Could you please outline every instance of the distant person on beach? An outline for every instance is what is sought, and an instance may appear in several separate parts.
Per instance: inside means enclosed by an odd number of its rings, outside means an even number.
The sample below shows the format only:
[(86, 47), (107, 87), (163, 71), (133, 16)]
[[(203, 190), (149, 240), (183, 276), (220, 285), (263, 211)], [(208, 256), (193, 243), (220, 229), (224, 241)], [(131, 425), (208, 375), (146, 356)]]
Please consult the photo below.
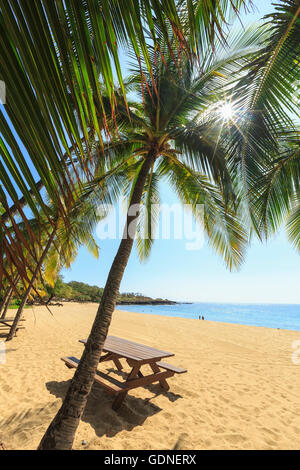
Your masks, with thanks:
[(202, 320), (200, 319), (204, 320), (204, 316), (201, 317), (201, 315), (199, 315), (199, 320)]
[(202, 316), (202, 320), (204, 320), (204, 316)]

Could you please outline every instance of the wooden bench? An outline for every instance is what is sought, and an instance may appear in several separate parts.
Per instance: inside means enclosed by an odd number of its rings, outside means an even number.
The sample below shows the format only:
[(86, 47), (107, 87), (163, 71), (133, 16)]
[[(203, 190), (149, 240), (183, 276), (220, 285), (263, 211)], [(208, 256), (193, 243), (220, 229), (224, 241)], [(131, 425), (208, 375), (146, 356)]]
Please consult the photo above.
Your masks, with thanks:
[[(4, 324), (3, 322), (0, 322), (0, 327), (3, 328), (11, 328), (11, 325)], [(23, 326), (17, 326), (17, 330), (21, 329), (25, 329), (25, 327)]]
[[(13, 322), (15, 318), (13, 317), (6, 317), (2, 319), (0, 318), (1, 323), (2, 322)], [(24, 318), (20, 318), (19, 321), (26, 321), (26, 319)]]
[(182, 373), (186, 373), (187, 371), (186, 369), (180, 368), (176, 366), (175, 366), (161, 361), (156, 363), (160, 368), (171, 371), (175, 373), (182, 374)]
[[(109, 376), (104, 374), (99, 371), (96, 371), (95, 379), (94, 380), (105, 388), (109, 392), (113, 394), (115, 394), (128, 390), (128, 388), (121, 382)], [(65, 363), (68, 368), (77, 368), (80, 361), (78, 358), (72, 356), (70, 357), (64, 357), (60, 359)]]

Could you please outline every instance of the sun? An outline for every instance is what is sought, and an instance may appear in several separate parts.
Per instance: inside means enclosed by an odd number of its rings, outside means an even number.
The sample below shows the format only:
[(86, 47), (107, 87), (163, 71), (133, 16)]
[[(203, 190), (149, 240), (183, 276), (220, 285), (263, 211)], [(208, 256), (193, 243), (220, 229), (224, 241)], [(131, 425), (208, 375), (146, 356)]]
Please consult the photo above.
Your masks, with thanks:
[(234, 110), (231, 104), (232, 103), (226, 102), (220, 105), (217, 110), (220, 115), (222, 119), (228, 121), (233, 119), (234, 114)]

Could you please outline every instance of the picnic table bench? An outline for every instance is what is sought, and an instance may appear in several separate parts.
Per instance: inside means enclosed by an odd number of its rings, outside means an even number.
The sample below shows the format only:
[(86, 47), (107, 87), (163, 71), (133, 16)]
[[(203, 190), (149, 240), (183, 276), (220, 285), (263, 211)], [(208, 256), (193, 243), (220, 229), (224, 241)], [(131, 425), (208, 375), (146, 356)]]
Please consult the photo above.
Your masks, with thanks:
[[(176, 374), (181, 374), (188, 371), (160, 360), (164, 358), (174, 356), (174, 354), (124, 339), (113, 336), (108, 336), (105, 342), (103, 349), (104, 355), (101, 356), (99, 363), (109, 361), (113, 361), (116, 367), (120, 372), (123, 368), (120, 359), (125, 359), (131, 369), (125, 381), (122, 382), (98, 370), (95, 375), (95, 381), (101, 385), (110, 393), (116, 395), (112, 406), (115, 411), (121, 406), (129, 390), (142, 386), (145, 386), (158, 381), (164, 390), (168, 390), (169, 386), (166, 380)], [(61, 358), (69, 368), (76, 368), (79, 363), (79, 359), (73, 356)], [(140, 369), (145, 365), (149, 365), (153, 373), (144, 375)], [(85, 345), (88, 340), (78, 340)]]
[[(6, 327), (11, 328), (12, 325), (14, 321), (14, 318), (12, 317), (8, 317), (6, 318), (0, 319), (0, 326), (2, 326)], [(16, 332), (15, 335), (15, 337), (17, 332), (19, 329), (23, 329), (26, 327), (22, 326), (17, 326)], [(21, 318), (20, 321), (25, 321), (25, 319), (23, 318)]]

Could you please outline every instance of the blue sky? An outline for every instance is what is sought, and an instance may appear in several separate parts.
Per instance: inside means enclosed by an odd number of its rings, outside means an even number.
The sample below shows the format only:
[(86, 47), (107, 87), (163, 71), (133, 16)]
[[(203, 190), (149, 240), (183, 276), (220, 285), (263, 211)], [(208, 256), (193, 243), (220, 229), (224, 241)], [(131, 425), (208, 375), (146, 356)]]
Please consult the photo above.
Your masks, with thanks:
[[(240, 303), (244, 302), (255, 303), (300, 303), (299, 275), (300, 271), (300, 257), (287, 240), (283, 230), (266, 245), (254, 240), (248, 250), (245, 262), (238, 272), (230, 273), (219, 256), (205, 243), (199, 251), (186, 251), (186, 240), (156, 240), (150, 257), (147, 263), (140, 264), (135, 249), (133, 252), (127, 267), (121, 286), (121, 291), (139, 292), (150, 296), (167, 298), (182, 301), (217, 302)], [(63, 270), (65, 282), (76, 280), (99, 286), (104, 286), (108, 272), (118, 247), (120, 240), (99, 240), (95, 239), (99, 242), (101, 251), (99, 260), (95, 260), (84, 248), (80, 249), (78, 257), (70, 270)], [(249, 15), (242, 14), (244, 24), (255, 21), (272, 10), (271, 1), (255, 0), (255, 12)], [(164, 186), (162, 192), (162, 202), (171, 204), (177, 202), (175, 196)], [(124, 66), (127, 61), (124, 56)]]

